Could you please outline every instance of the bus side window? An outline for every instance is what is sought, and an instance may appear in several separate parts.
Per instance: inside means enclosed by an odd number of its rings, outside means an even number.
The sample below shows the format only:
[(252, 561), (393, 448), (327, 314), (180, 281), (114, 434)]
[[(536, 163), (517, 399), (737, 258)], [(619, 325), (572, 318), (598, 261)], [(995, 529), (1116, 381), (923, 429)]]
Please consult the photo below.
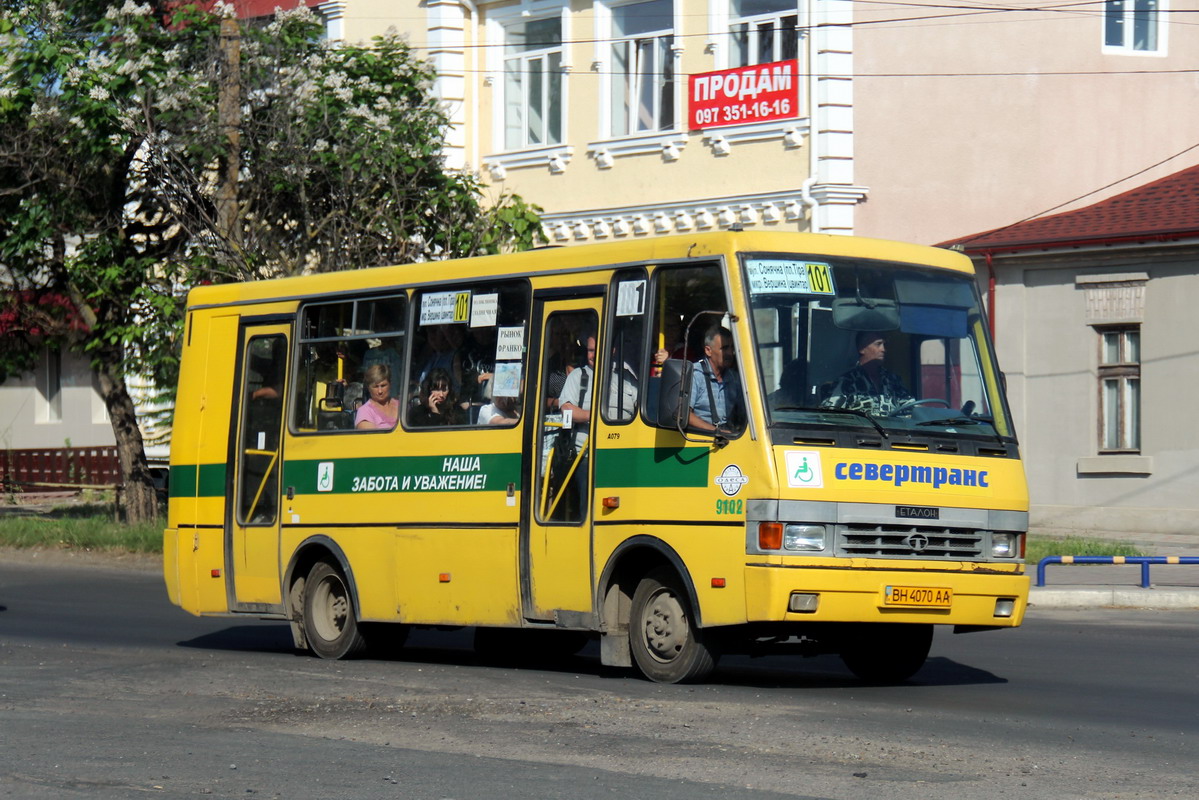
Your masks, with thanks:
[(524, 362), (531, 293), (525, 280), (493, 284), (482, 284), (418, 294), (415, 301), (419, 310), (413, 338), (410, 377), (405, 403), (405, 424), (409, 427), (516, 425), (519, 419), (524, 387)]
[(601, 411), (603, 419), (610, 423), (625, 423), (634, 419), (646, 380), (653, 370), (651, 359), (647, 356), (645, 330), (648, 301), (648, 282), (644, 268), (619, 271), (614, 278), (609, 297), (611, 320), (609, 328), (607, 367), (604, 372), (605, 385), (601, 396), (605, 398)]
[(307, 433), (355, 430), (356, 411), (368, 400), (363, 380), (366, 369), (378, 366), (385, 367), (395, 395), (395, 388), (403, 379), (403, 355), (405, 330), (407, 323), (407, 299), (404, 295), (310, 304), (301, 309), (293, 421), (293, 431)]
[[(652, 353), (651, 359), (655, 370), (667, 359), (677, 359), (695, 363), (704, 357), (704, 333), (713, 326), (721, 323), (722, 316), (727, 312), (727, 294), (721, 269), (717, 264), (696, 266), (657, 268), (652, 279), (650, 345)], [(645, 407), (646, 420), (657, 425), (657, 382), (652, 379), (648, 391), (650, 396)]]

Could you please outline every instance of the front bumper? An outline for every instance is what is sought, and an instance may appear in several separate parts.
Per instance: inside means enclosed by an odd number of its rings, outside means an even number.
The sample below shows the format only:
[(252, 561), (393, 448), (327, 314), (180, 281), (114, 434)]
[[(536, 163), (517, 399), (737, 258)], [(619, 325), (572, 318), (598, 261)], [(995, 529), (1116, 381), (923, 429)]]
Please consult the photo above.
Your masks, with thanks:
[[(885, 622), (1007, 627), (1015, 627), (1021, 624), (1027, 604), (1030, 579), (1025, 574), (916, 569), (861, 568), (751, 564), (745, 568), (746, 607), (748, 622)], [(948, 607), (887, 605), (885, 601), (887, 586), (916, 587), (952, 590)], [(816, 595), (815, 610), (802, 612), (792, 611), (792, 594)]]

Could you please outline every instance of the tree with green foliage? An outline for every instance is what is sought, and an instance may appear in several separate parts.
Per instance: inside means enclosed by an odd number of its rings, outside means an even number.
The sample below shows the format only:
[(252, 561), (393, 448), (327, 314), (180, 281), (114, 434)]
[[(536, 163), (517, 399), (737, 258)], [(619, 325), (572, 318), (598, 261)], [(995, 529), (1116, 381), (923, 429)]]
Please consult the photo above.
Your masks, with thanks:
[(400, 38), (388, 35), (360, 48), (323, 41), (320, 23), (306, 8), (281, 13), (261, 27), (238, 24), (227, 5), (208, 10), (197, 5), (161, 0), (118, 6), (97, 0), (12, 0), (0, 12), (0, 292), (0, 373), (28, 370), (40, 344), (82, 352), (90, 358), (111, 418), (123, 469), (127, 519), (141, 521), (157, 511), (127, 376), (144, 375), (160, 387), (173, 387), (185, 292), (197, 283), (255, 279), (479, 254), (532, 247), (541, 237), (538, 209), (509, 194), (487, 203), (478, 177), (445, 167), (441, 152), (449, 120), (430, 91), (434, 72)]

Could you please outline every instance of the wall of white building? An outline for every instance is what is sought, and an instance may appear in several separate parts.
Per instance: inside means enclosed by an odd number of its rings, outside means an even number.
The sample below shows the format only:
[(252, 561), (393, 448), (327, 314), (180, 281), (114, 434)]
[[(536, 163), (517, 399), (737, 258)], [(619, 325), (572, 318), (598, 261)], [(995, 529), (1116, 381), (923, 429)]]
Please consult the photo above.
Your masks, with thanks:
[[(1199, 248), (1194, 246), (1107, 248), (1056, 255), (1009, 256), (995, 259), (997, 350), (1005, 374), (1029, 482), (1033, 529), (1060, 533), (1117, 532), (1194, 533), (1199, 506), (1195, 483), (1199, 475), (1199, 431), (1188, 422), (1188, 409), (1199, 392), (1199, 324), (1191, 299), (1199, 295)], [(1140, 336), (1140, 444), (1134, 453), (1105, 452), (1101, 442), (1100, 332), (1116, 326), (1136, 329)], [(1103, 292), (1122, 299), (1103, 305)]]
[(93, 374), (86, 360), (75, 354), (67, 353), (60, 356), (46, 352), (34, 373), (10, 378), (0, 386), (0, 447), (8, 449), (53, 448), (114, 445), (114, 439), (111, 424), (95, 383)]

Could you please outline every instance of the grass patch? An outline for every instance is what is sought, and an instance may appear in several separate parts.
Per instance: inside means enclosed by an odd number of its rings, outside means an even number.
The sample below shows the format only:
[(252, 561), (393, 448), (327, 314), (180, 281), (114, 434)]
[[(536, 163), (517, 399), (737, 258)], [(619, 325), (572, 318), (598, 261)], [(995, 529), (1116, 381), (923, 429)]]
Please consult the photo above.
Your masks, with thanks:
[(1026, 563), (1035, 564), (1047, 556), (1081, 556), (1085, 555), (1096, 556), (1138, 556), (1146, 554), (1128, 542), (1069, 536), (1064, 538), (1046, 537), (1030, 534), (1026, 543)]
[(162, 553), (162, 522), (133, 525), (112, 521), (111, 512), (104, 514), (79, 514), (77, 506), (60, 516), (54, 512), (36, 515), (17, 515), (0, 517), (0, 546), (144, 553)]

